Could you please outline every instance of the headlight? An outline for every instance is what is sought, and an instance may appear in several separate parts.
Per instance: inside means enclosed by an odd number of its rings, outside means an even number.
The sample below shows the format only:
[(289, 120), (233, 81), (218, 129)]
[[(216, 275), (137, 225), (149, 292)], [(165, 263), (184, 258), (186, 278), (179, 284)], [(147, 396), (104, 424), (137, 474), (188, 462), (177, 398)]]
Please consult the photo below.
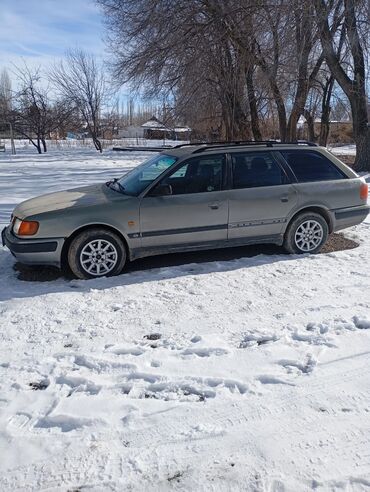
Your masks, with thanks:
[(29, 221), (21, 220), (17, 218), (15, 218), (13, 226), (13, 231), (16, 235), (23, 236), (28, 235), (32, 235), (36, 234), (39, 228), (39, 223), (35, 221)]

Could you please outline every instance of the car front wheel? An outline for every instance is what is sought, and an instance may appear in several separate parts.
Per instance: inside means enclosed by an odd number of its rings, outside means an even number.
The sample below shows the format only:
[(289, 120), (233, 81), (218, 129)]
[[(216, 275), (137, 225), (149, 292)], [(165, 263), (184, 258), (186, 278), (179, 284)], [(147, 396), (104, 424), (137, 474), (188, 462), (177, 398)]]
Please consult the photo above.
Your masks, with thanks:
[(328, 237), (329, 229), (327, 222), (321, 215), (313, 212), (307, 212), (297, 216), (290, 224), (285, 235), (284, 244), (284, 248), (291, 254), (318, 253), (324, 245)]
[(98, 228), (94, 228), (83, 231), (74, 238), (71, 243), (68, 252), (68, 263), (74, 275), (81, 279), (86, 279), (117, 275), (121, 272), (126, 262), (127, 255), (125, 247), (120, 237), (116, 234), (106, 229)]

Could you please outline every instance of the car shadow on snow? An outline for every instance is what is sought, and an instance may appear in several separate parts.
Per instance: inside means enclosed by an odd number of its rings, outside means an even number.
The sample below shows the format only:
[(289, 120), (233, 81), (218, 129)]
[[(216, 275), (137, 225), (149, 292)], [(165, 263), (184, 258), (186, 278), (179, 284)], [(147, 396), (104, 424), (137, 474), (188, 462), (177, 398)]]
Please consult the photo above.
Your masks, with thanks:
[[(119, 277), (135, 272), (142, 272), (147, 270), (185, 266), (202, 263), (219, 262), (237, 260), (244, 258), (250, 258), (259, 255), (285, 255), (285, 252), (279, 247), (272, 245), (260, 245), (259, 247), (255, 246), (250, 246), (201, 251), (181, 253), (175, 253), (148, 257), (139, 259), (127, 264), (124, 271)], [(14, 269), (17, 273), (17, 278), (20, 280), (34, 282), (41, 282), (52, 281), (62, 277), (68, 280), (73, 280), (73, 276), (68, 272), (62, 272), (56, 268), (38, 266), (40, 267), (23, 265), (15, 262)]]
[[(0, 290), (0, 301), (17, 298), (32, 297), (49, 293), (66, 292), (74, 290), (81, 292), (86, 292), (92, 289), (104, 290), (109, 288), (188, 276), (229, 271), (297, 258), (284, 253), (283, 249), (272, 245), (257, 246), (243, 247), (185, 253), (171, 254), (140, 259), (128, 264), (122, 274), (115, 277), (86, 280), (74, 279), (71, 274), (62, 272), (55, 268), (39, 266), (28, 266), (17, 263), (13, 264), (13, 275), (9, 275), (8, 279), (0, 279), (5, 287)], [(12, 258), (9, 253), (8, 261), (12, 262)], [(10, 267), (6, 272), (11, 272)]]
[[(280, 247), (272, 245), (255, 245), (240, 247), (154, 256), (140, 259), (128, 264), (122, 274), (116, 277), (95, 279), (86, 281), (74, 279), (71, 274), (62, 272), (54, 268), (46, 267), (26, 266), (16, 262), (13, 267), (17, 279), (9, 279), (7, 288), (2, 288), (0, 292), (0, 301), (15, 298), (31, 297), (43, 294), (70, 291), (70, 289), (84, 292), (93, 288), (102, 290), (108, 288), (187, 276), (229, 271), (285, 261), (300, 259), (308, 259), (308, 255), (289, 255)], [(325, 253), (355, 248), (359, 245), (340, 234), (332, 234), (323, 252)], [(6, 285), (4, 278), (2, 284)], [(9, 262), (11, 258), (9, 253)]]

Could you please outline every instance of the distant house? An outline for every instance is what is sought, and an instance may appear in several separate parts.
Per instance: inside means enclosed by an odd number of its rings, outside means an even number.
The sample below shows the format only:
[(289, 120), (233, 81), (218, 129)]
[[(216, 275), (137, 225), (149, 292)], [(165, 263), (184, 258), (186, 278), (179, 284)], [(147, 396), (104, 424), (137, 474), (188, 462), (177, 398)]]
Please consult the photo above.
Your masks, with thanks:
[(191, 131), (190, 127), (179, 127), (171, 128), (167, 126), (154, 116), (151, 117), (151, 118), (140, 126), (127, 126), (126, 128), (119, 131), (119, 137), (124, 138), (139, 138), (163, 140), (165, 139), (182, 140), (189, 140)]
[(172, 139), (172, 130), (166, 126), (153, 115), (149, 120), (142, 125), (142, 127), (144, 130), (144, 138), (151, 139)]
[(175, 127), (173, 130), (173, 139), (176, 140), (190, 140), (191, 130), (191, 128), (187, 127)]

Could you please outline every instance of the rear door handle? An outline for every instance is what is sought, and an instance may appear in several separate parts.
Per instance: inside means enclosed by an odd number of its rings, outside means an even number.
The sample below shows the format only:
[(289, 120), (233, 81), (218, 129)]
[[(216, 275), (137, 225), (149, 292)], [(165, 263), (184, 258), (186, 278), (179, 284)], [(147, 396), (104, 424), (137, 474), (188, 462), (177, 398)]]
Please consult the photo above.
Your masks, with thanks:
[(289, 201), (289, 197), (287, 196), (282, 196), (281, 199), (282, 202), (288, 202)]
[(219, 209), (220, 204), (218, 202), (215, 202), (208, 204), (208, 207), (213, 210), (215, 210)]

